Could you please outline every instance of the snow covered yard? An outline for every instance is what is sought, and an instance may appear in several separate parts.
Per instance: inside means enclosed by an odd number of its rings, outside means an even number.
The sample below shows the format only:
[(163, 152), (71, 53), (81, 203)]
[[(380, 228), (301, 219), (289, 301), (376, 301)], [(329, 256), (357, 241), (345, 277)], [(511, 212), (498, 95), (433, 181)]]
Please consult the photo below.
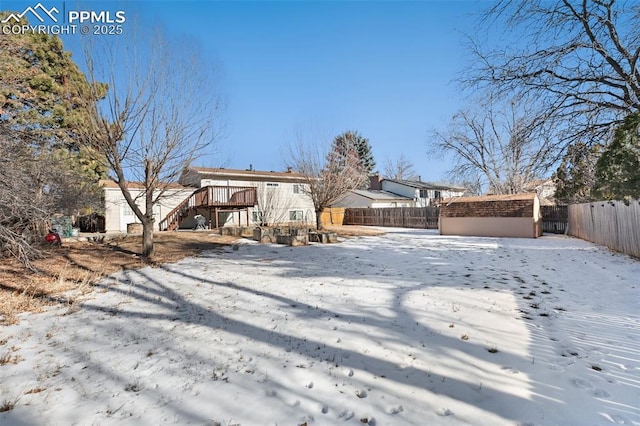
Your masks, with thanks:
[(0, 329), (0, 410), (0, 425), (186, 424), (207, 425), (460, 425), (592, 425), (619, 424), (640, 425), (640, 262), (580, 240), (548, 235), (538, 240), (442, 237), (431, 231), (388, 229), (385, 236), (351, 239), (336, 245), (316, 245), (298, 248), (244, 243), (236, 250), (213, 252), (159, 268), (128, 271), (111, 276), (80, 306), (23, 316), (20, 324)]

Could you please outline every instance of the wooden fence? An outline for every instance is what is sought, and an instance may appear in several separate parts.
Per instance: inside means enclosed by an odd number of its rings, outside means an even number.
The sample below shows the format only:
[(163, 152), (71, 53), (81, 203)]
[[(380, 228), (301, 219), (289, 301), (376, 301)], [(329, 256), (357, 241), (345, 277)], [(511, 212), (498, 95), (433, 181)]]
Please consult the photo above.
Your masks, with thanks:
[(321, 216), (321, 222), (323, 226), (336, 225), (342, 225), (344, 222), (345, 208), (340, 208), (334, 207), (332, 208), (327, 208), (322, 211)]
[(568, 217), (568, 210), (567, 206), (541, 206), (541, 212), (543, 220), (543, 232), (554, 233), (564, 233), (567, 231)]
[(345, 209), (344, 219), (343, 224), (348, 225), (381, 226), (431, 229), (438, 229), (439, 207), (398, 207), (396, 208), (349, 208)]
[(614, 250), (640, 258), (640, 199), (628, 202), (616, 201), (598, 202), (570, 205), (568, 209), (569, 234), (582, 239), (606, 246)]

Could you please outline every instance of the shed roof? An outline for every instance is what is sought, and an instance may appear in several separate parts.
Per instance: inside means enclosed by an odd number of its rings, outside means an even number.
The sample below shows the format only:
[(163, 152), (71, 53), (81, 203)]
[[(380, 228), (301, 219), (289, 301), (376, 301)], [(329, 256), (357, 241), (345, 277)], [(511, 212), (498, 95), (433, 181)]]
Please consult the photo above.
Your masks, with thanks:
[(533, 217), (534, 213), (535, 201), (537, 196), (534, 192), (529, 194), (495, 195), (472, 197), (465, 197), (453, 198), (447, 203), (441, 206), (440, 217)]

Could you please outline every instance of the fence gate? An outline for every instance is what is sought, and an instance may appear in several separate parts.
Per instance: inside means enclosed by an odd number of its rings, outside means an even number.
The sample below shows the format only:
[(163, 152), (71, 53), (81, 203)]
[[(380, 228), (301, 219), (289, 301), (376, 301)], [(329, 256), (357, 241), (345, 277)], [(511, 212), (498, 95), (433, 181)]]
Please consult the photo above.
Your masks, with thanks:
[(568, 206), (541, 206), (542, 219), (543, 225), (543, 232), (554, 233), (566, 233), (568, 224)]

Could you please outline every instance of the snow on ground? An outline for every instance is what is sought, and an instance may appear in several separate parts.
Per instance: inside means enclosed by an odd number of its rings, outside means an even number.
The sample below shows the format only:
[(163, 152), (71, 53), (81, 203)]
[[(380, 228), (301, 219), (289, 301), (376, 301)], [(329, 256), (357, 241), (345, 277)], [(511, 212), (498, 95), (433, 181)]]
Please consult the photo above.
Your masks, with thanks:
[(316, 245), (298, 248), (247, 243), (161, 267), (119, 273), (103, 281), (99, 290), (78, 306), (23, 316), (21, 323), (0, 330), (0, 407), (15, 404), (12, 410), (0, 413), (0, 425), (147, 425), (168, 424), (223, 425), (504, 425), (640, 425), (640, 261), (576, 239), (551, 235), (536, 239), (505, 239), (437, 236), (433, 231), (389, 229), (385, 236), (350, 239), (336, 245)]

